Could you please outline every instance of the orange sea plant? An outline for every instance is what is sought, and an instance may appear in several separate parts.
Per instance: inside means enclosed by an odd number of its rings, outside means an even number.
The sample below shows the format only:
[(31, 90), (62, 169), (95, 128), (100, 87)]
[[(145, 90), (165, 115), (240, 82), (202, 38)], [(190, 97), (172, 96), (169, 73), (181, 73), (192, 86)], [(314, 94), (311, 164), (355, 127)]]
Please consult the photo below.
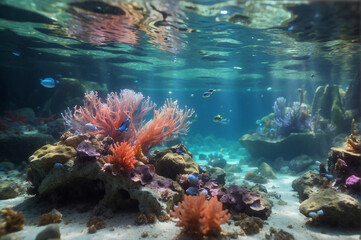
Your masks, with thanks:
[(111, 152), (112, 150), (112, 155), (107, 155), (108, 163), (113, 164), (113, 165), (116, 169), (116, 171), (125, 174), (132, 170), (137, 161), (135, 159), (134, 154), (135, 156), (134, 150), (130, 143), (124, 141), (119, 144), (118, 142), (114, 143), (110, 148)]
[(226, 223), (230, 219), (230, 215), (227, 210), (223, 210), (222, 203), (218, 201), (217, 197), (214, 197), (209, 200), (210, 201), (206, 200), (206, 195), (202, 194), (195, 196), (185, 195), (183, 201), (174, 207), (174, 211), (170, 211), (171, 216), (180, 219), (176, 225), (183, 228), (184, 231), (191, 234), (199, 236), (215, 236), (220, 234), (221, 230), (220, 225)]

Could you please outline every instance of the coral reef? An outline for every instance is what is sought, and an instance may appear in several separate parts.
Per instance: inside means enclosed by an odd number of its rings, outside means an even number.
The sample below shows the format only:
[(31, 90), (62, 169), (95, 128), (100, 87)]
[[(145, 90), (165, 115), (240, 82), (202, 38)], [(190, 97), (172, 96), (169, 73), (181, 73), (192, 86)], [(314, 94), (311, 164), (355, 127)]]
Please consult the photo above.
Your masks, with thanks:
[(312, 130), (311, 123), (308, 113), (308, 109), (307, 105), (297, 102), (293, 103), (292, 107), (287, 108), (286, 99), (282, 97), (278, 97), (273, 106), (274, 112), (274, 123), (276, 131), (279, 135), (284, 137), (290, 135), (290, 133), (305, 132)]
[(0, 220), (0, 236), (10, 233), (22, 230), (24, 226), (25, 222), (25, 216), (20, 212), (15, 211), (11, 208), (2, 208), (0, 212), (2, 216), (3, 220)]
[(356, 136), (355, 119), (352, 119), (351, 128), (351, 133), (349, 137), (346, 142), (346, 147), (345, 149), (352, 152), (359, 153), (361, 152), (361, 139), (357, 139)]
[(153, 213), (145, 213), (141, 212), (139, 213), (138, 213), (134, 222), (135, 225), (140, 225), (149, 224), (155, 223), (157, 219), (156, 215)]
[(203, 236), (216, 236), (220, 234), (221, 230), (220, 225), (226, 223), (229, 219), (231, 215), (227, 214), (228, 210), (222, 210), (222, 203), (218, 201), (216, 197), (211, 198), (208, 202), (206, 199), (206, 195), (201, 194), (197, 196), (185, 196), (183, 201), (174, 207), (174, 211), (170, 211), (171, 216), (181, 219), (177, 222), (177, 226), (183, 227), (184, 231), (191, 234)]

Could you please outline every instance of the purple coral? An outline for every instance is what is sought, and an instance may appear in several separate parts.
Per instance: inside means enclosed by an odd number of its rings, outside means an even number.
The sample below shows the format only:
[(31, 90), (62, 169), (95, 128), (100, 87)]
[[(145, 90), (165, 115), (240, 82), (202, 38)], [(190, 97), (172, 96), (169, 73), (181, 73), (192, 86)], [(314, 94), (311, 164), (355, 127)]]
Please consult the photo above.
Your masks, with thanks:
[(218, 196), (226, 208), (230, 210), (231, 213), (239, 213), (243, 212), (251, 216), (255, 216), (265, 220), (269, 216), (267, 215), (268, 209), (264, 206), (262, 198), (259, 195), (252, 192), (247, 188), (240, 186), (233, 185), (228, 188), (221, 188), (218, 192)]
[(288, 136), (290, 133), (308, 131), (312, 129), (311, 122), (308, 116), (308, 112), (307, 105), (296, 102), (293, 103), (292, 107), (286, 109), (286, 99), (282, 97), (278, 97), (273, 106), (275, 118), (274, 119), (274, 123), (276, 126), (278, 134), (282, 136)]
[(352, 175), (346, 179), (346, 186), (349, 188), (360, 189), (360, 177), (354, 176), (356, 175)]
[(78, 146), (76, 149), (77, 153), (77, 155), (78, 159), (83, 160), (93, 160), (100, 155), (96, 150), (90, 143), (86, 141), (82, 141)]

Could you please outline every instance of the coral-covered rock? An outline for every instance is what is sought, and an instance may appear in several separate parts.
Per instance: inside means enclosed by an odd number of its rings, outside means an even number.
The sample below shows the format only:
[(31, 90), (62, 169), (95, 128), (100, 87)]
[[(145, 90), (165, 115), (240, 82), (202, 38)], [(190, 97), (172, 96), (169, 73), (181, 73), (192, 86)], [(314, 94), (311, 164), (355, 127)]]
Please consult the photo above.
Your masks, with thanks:
[(313, 134), (315, 133), (292, 133), (287, 137), (276, 139), (270, 139), (265, 137), (247, 134), (243, 135), (240, 139), (240, 143), (244, 146), (251, 155), (256, 158), (259, 157), (263, 157), (267, 159), (274, 159), (278, 157), (284, 157), (285, 159), (289, 159), (297, 156), (303, 154), (312, 155), (323, 155), (327, 154), (327, 149), (329, 149), (331, 141), (329, 137), (325, 134), (321, 133)]
[(313, 194), (306, 200), (302, 202), (299, 208), (301, 213), (307, 217), (310, 217), (310, 212), (316, 212), (323, 209), (323, 214), (319, 214), (313, 221), (317, 221), (316, 224), (321, 225), (328, 225), (340, 227), (359, 227), (361, 223), (361, 207), (357, 200), (352, 197), (348, 195), (343, 193), (337, 192), (331, 189), (322, 189), (317, 192)]
[(184, 174), (199, 173), (199, 169), (198, 165), (192, 158), (192, 154), (187, 150), (183, 144), (179, 144), (156, 154), (150, 162), (155, 164), (156, 173), (162, 176), (175, 180), (178, 174)]
[(47, 174), (53, 167), (57, 163), (63, 164), (76, 155), (76, 150), (70, 146), (58, 145), (53, 145), (47, 144), (39, 149), (33, 153), (33, 155), (29, 157), (29, 163), (34, 175), (38, 175), (40, 178), (44, 178)]
[(76, 149), (80, 143), (87, 139), (88, 138), (84, 135), (73, 135), (68, 137), (64, 140), (64, 144), (68, 146), (70, 146)]
[(25, 224), (25, 217), (22, 212), (19, 212), (15, 211), (11, 208), (8, 207), (6, 208), (1, 209), (1, 215), (3, 219), (0, 220), (0, 236), (10, 233), (22, 230)]
[(250, 235), (258, 233), (262, 230), (263, 226), (263, 220), (257, 217), (250, 217), (247, 215), (243, 213), (242, 212), (239, 216), (233, 217), (236, 226), (240, 226), (241, 230), (247, 235)]
[(52, 209), (50, 212), (46, 213), (43, 214), (39, 216), (39, 224), (40, 226), (45, 225), (57, 223), (60, 223), (63, 215), (57, 210), (56, 209)]
[[(33, 181), (34, 186), (39, 194), (41, 196), (64, 202), (65, 201), (72, 201), (72, 199), (83, 199), (83, 201), (96, 201), (105, 206), (113, 209), (137, 207), (140, 211), (147, 212), (153, 212), (159, 215), (168, 211), (174, 204), (180, 200), (181, 194), (176, 191), (176, 187), (171, 187), (169, 183), (172, 180), (162, 178), (155, 174), (150, 182), (143, 186), (140, 182), (134, 182), (130, 177), (121, 175), (115, 175), (110, 171), (103, 169), (101, 164), (97, 161), (88, 161), (77, 164), (70, 160), (62, 167), (54, 168), (40, 181)], [(167, 190), (168, 196), (166, 199), (162, 198), (162, 191)]]
[(225, 178), (226, 174), (224, 170), (222, 168), (216, 167), (211, 168), (207, 169), (207, 171), (209, 175), (210, 181), (213, 181), (217, 183), (217, 184), (224, 185), (225, 183)]
[(86, 141), (82, 141), (76, 148), (78, 161), (79, 160), (95, 160), (95, 158), (100, 156), (100, 155), (92, 145), (90, 142)]
[(259, 171), (261, 176), (268, 179), (276, 179), (277, 177), (276, 173), (275, 173), (270, 165), (264, 162), (262, 162), (258, 168)]
[(265, 220), (267, 219), (271, 212), (271, 205), (265, 205), (262, 197), (258, 194), (251, 192), (247, 187), (233, 185), (228, 188), (222, 188), (219, 190), (217, 195), (226, 208), (229, 209), (232, 214), (245, 213), (250, 216), (255, 216)]
[(311, 194), (316, 192), (321, 184), (322, 178), (321, 176), (312, 171), (308, 171), (298, 178), (293, 181), (292, 184), (292, 188), (298, 192), (300, 201), (302, 201), (308, 198)]

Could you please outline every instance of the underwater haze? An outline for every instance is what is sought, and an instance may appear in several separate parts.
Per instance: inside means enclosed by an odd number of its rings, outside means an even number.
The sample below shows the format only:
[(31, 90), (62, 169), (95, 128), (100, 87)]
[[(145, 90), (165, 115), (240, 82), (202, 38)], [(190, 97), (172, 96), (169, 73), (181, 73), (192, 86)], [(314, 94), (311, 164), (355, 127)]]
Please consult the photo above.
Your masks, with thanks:
[[(281, 1), (259, 0), (200, 1), (143, 0), (133, 1), (111, 0), (17, 0), (1, 0), (0, 8), (0, 200), (1, 213), (4, 219), (0, 221), (0, 236), (14, 232), (21, 238), (33, 240), (47, 223), (57, 223), (54, 238), (71, 239), (170, 239), (182, 234), (194, 240), (201, 237), (263, 239), (279, 239), (276, 235), (289, 239), (360, 239), (361, 87), (361, 3), (357, 1)], [(204, 215), (220, 221), (201, 220), (195, 228), (186, 220), (195, 218), (186, 210), (187, 201), (203, 203)], [(349, 202), (349, 209), (331, 208), (344, 201)], [(25, 221), (21, 224), (5, 220), (14, 215)], [(342, 202), (322, 202), (324, 198), (338, 199)], [(10, 196), (4, 189), (18, 189)], [(222, 208), (213, 216), (215, 206)], [(47, 212), (53, 216), (38, 217)], [(159, 220), (150, 221), (149, 214)], [(38, 198), (48, 203), (38, 204)], [(342, 223), (334, 215), (346, 220)], [(246, 225), (256, 226), (251, 231)]]

